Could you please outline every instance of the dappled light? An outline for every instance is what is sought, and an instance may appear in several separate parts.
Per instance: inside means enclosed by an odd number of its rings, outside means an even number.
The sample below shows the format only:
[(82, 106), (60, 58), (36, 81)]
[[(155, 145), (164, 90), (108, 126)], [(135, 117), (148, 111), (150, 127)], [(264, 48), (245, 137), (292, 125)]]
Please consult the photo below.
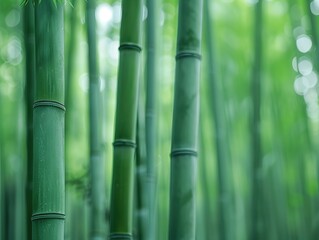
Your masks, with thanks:
[(297, 57), (294, 57), (292, 60), (292, 66), (294, 71), (297, 72), (298, 72), (298, 61)]
[(313, 71), (311, 72), (307, 75), (305, 77), (306, 80), (304, 84), (309, 88), (313, 88), (317, 85), (318, 79), (318, 75), (314, 72)]
[(319, 2), (318, 0), (314, 0), (312, 2), (311, 0), (310, 6), (311, 8), (311, 12), (315, 15), (319, 15)]
[(7, 49), (7, 51), (5, 57), (5, 61), (6, 61), (13, 65), (17, 65), (21, 63), (22, 59), (22, 48), (21, 44), (20, 39), (16, 37), (12, 37), (9, 41), (9, 42), (6, 49)]
[(119, 41), (115, 40), (116, 41), (111, 41), (109, 44), (108, 51), (108, 55), (114, 62), (116, 65), (116, 60), (117, 62), (119, 56), (118, 49), (119, 45)]
[(307, 105), (307, 112), (308, 116), (312, 119), (311, 120), (318, 122), (319, 120), (319, 107), (318, 103), (314, 102), (313, 102)]
[(310, 37), (307, 35), (303, 34), (299, 36), (298, 36), (296, 40), (296, 44), (298, 49), (301, 53), (305, 53), (309, 51), (310, 50), (312, 46), (312, 42)]
[(301, 76), (300, 76), (296, 78), (294, 82), (294, 88), (297, 94), (302, 95), (303, 95), (307, 92), (308, 88), (305, 84), (305, 83), (307, 80), (305, 77)]
[(298, 60), (298, 69), (299, 73), (300, 73), (305, 76), (305, 75), (309, 75), (312, 72), (313, 68), (312, 62), (307, 58), (305, 57), (303, 57)]
[(84, 74), (80, 75), (79, 81), (79, 85), (80, 85), (82, 91), (86, 93), (88, 92), (89, 84), (89, 78), (88, 73), (82, 73)]
[(16, 27), (20, 22), (20, 11), (18, 9), (14, 9), (10, 11), (5, 18), (5, 22), (8, 27)]
[(318, 99), (318, 94), (316, 90), (314, 89), (310, 89), (305, 93), (304, 98), (306, 103), (308, 104), (312, 104), (317, 103)]
[(96, 9), (96, 15), (95, 13), (97, 23), (99, 28), (102, 33), (100, 34), (105, 34), (109, 25), (113, 18), (113, 14), (112, 7), (108, 4), (104, 3), (99, 5), (98, 5)]
[(114, 23), (120, 23), (121, 19), (121, 6), (120, 2), (116, 2), (112, 5), (112, 9), (113, 15), (112, 13), (113, 18), (112, 19)]

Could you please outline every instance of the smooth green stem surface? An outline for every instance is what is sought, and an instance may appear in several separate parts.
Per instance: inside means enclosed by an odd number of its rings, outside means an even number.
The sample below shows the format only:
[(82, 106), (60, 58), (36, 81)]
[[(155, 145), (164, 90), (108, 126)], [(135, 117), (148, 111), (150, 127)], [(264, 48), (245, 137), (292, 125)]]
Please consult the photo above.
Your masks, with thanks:
[(173, 119), (171, 157), (170, 203), (169, 224), (169, 240), (175, 240), (184, 239), (188, 240), (195, 239), (195, 195), (197, 148), (199, 109), (199, 85), (200, 63), (200, 54), (202, 19), (202, 1), (179, 0), (179, 5), (178, 28), (175, 81)]
[(135, 199), (136, 203), (136, 216), (137, 222), (136, 226), (137, 230), (137, 234), (136, 238), (140, 240), (144, 240), (148, 238), (147, 234), (149, 229), (148, 208), (147, 201), (148, 198), (146, 170), (146, 154), (145, 131), (145, 124), (144, 119), (145, 115), (142, 103), (142, 97), (140, 97), (139, 100), (138, 112), (137, 123), (137, 136), (136, 141), (137, 145), (136, 154), (136, 170), (135, 168), (136, 176), (136, 195)]
[(64, 153), (64, 118), (65, 114), (64, 101), (64, 54), (63, 3), (58, 3), (54, 4), (51, 0), (42, 0), (39, 4), (35, 4), (35, 29), (36, 51), (36, 71), (35, 100), (33, 114), (34, 118), (33, 127), (33, 150), (34, 154), (33, 171), (33, 204), (32, 227), (32, 240), (51, 240), (64, 239), (65, 203), (65, 176)]
[(221, 85), (216, 76), (216, 62), (214, 58), (213, 39), (213, 32), (210, 13), (209, 0), (204, 0), (204, 4), (205, 34), (207, 45), (208, 75), (208, 92), (210, 111), (212, 115), (215, 133), (214, 136), (216, 147), (216, 151), (218, 183), (218, 191), (219, 195), (218, 200), (218, 224), (219, 240), (229, 240), (233, 239), (232, 233), (232, 229), (234, 229), (234, 225), (231, 221), (233, 213), (232, 211), (231, 190), (231, 174), (228, 173), (232, 171), (230, 167), (230, 151), (228, 148), (228, 140), (225, 119), (223, 98)]
[(156, 91), (157, 87), (157, 52), (158, 46), (157, 33), (159, 28), (158, 19), (158, 1), (151, 0), (147, 0), (146, 4), (148, 11), (148, 15), (146, 21), (146, 96), (145, 123), (146, 143), (147, 165), (147, 193), (148, 224), (146, 236), (148, 240), (156, 239), (156, 167), (156, 142), (157, 134), (156, 129), (157, 124), (156, 120), (157, 116), (157, 95)]
[(97, 57), (96, 34), (95, 9), (95, 0), (88, 0), (87, 3), (86, 13), (87, 25), (88, 47), (89, 83), (89, 109), (90, 117), (89, 115), (90, 129), (90, 167), (91, 189), (91, 219), (90, 236), (92, 240), (104, 239), (106, 226), (105, 219), (105, 209), (104, 205), (105, 193), (104, 188), (105, 190), (104, 164), (102, 152), (101, 123), (101, 105), (102, 101), (100, 89), (100, 82), (98, 68)]
[(261, 176), (262, 166), (262, 151), (261, 146), (260, 123), (261, 91), (261, 80), (262, 58), (262, 16), (263, 12), (262, 8), (263, 4), (263, 0), (259, 0), (256, 4), (255, 9), (254, 47), (254, 60), (252, 74), (252, 109), (251, 142), (252, 172), (252, 188), (251, 207), (252, 205), (251, 214), (251, 219), (250, 240), (258, 240), (263, 239), (264, 224), (263, 220), (262, 205), (263, 196), (262, 195), (263, 189), (262, 174)]
[(120, 36), (120, 54), (118, 78), (117, 99), (115, 122), (115, 134), (113, 158), (113, 174), (111, 196), (110, 229), (110, 239), (132, 239), (132, 220), (133, 200), (135, 147), (136, 131), (139, 77), (141, 54), (140, 52), (142, 15), (142, 0), (122, 0), (122, 18)]
[(32, 224), (31, 220), (32, 212), (32, 181), (33, 177), (32, 173), (33, 159), (33, 109), (32, 107), (34, 99), (35, 70), (35, 55), (34, 16), (34, 8), (31, 2), (28, 2), (24, 9), (24, 35), (25, 45), (26, 67), (25, 65), (26, 73), (26, 86), (25, 90), (26, 108), (26, 114), (27, 154), (27, 171), (26, 194), (26, 205), (27, 211), (26, 215), (27, 233), (27, 239), (30, 240), (32, 239)]

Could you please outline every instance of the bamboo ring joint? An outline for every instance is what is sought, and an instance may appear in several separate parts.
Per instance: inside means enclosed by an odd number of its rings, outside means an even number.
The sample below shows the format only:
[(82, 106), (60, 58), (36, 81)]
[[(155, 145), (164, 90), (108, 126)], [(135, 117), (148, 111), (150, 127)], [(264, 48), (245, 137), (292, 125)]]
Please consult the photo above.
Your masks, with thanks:
[(200, 58), (202, 58), (200, 53), (193, 51), (182, 51), (178, 52), (175, 58), (177, 60), (183, 58), (196, 58), (200, 60), (202, 59)]
[(172, 157), (181, 156), (193, 156), (197, 157), (198, 154), (196, 150), (187, 148), (178, 148), (180, 149), (175, 149), (171, 151), (171, 155), (170, 153), (171, 159)]
[(131, 240), (133, 239), (131, 234), (123, 233), (114, 233), (110, 235), (109, 234), (109, 238), (110, 240), (113, 239), (126, 239)]
[(33, 107), (34, 108), (46, 106), (59, 108), (60, 109), (64, 111), (66, 110), (65, 106), (63, 104), (56, 101), (44, 100), (46, 101), (40, 100), (42, 101), (38, 101), (34, 102)]
[(50, 212), (52, 213), (45, 213), (33, 214), (31, 218), (32, 221), (47, 219), (59, 219), (64, 220), (65, 218), (65, 214), (56, 212), (57, 213), (53, 212)]
[(113, 146), (116, 147), (127, 147), (136, 148), (136, 145), (134, 141), (127, 139), (117, 139), (113, 142)]
[(133, 50), (139, 52), (143, 51), (142, 50), (142, 47), (139, 45), (135, 43), (125, 42), (126, 43), (122, 43), (119, 47), (119, 51), (124, 50)]

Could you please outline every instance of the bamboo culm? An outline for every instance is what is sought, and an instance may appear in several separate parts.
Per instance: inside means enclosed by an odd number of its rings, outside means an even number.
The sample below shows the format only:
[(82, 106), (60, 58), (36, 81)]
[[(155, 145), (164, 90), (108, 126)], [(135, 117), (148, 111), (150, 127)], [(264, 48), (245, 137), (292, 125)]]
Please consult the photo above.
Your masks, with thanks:
[(218, 189), (219, 193), (218, 208), (218, 222), (219, 240), (230, 240), (234, 238), (232, 229), (234, 229), (234, 223), (231, 223), (232, 215), (232, 196), (231, 192), (232, 186), (232, 181), (231, 174), (227, 173), (231, 171), (230, 155), (230, 151), (228, 148), (228, 139), (225, 121), (226, 120), (224, 112), (222, 89), (221, 86), (216, 77), (216, 63), (214, 57), (212, 26), (211, 21), (209, 4), (210, 0), (204, 0), (205, 35), (207, 46), (208, 74), (208, 91), (210, 110), (213, 120), (215, 133), (214, 137), (216, 146), (216, 154), (218, 173)]
[(26, 205), (27, 211), (26, 215), (27, 217), (26, 221), (27, 227), (27, 239), (30, 240), (32, 239), (32, 226), (31, 222), (32, 210), (32, 183), (33, 175), (32, 177), (33, 155), (33, 111), (32, 107), (34, 99), (35, 68), (35, 45), (34, 12), (34, 8), (31, 2), (28, 2), (24, 8), (24, 32), (26, 63), (25, 70), (26, 68), (26, 86), (25, 90), (26, 108), (26, 116), (27, 152), (27, 171), (26, 194)]
[(148, 216), (147, 238), (145, 239), (151, 240), (156, 239), (156, 168), (156, 139), (157, 135), (156, 131), (157, 105), (157, 96), (156, 92), (157, 86), (157, 53), (158, 43), (157, 39), (158, 35), (157, 33), (159, 28), (158, 19), (158, 2), (153, 0), (147, 0), (146, 3), (148, 11), (148, 15), (146, 21), (146, 67), (146, 95), (145, 122), (146, 144), (147, 166), (146, 176), (147, 188), (147, 202)]
[(197, 146), (198, 131), (199, 111), (199, 85), (200, 63), (201, 56), (200, 54), (202, 19), (202, 1), (180, 0), (179, 5), (177, 47), (175, 81), (173, 119), (172, 135), (171, 158), (170, 200), (169, 225), (169, 240), (176, 240), (182, 239), (189, 240), (195, 239), (195, 197)]
[(261, 146), (260, 123), (260, 111), (261, 101), (260, 97), (261, 91), (261, 76), (262, 54), (262, 12), (263, 0), (259, 0), (255, 6), (255, 14), (254, 43), (254, 62), (252, 72), (252, 112), (251, 123), (252, 121), (251, 130), (251, 146), (252, 168), (252, 186), (251, 207), (252, 205), (250, 224), (251, 224), (250, 235), (250, 240), (259, 240), (263, 238), (263, 228), (262, 199), (263, 199), (262, 194), (263, 191), (261, 175), (260, 173), (262, 169), (262, 151)]
[(34, 138), (33, 145), (34, 158), (33, 167), (33, 203), (32, 226), (32, 240), (49, 240), (64, 239), (65, 205), (65, 175), (64, 152), (64, 118), (65, 114), (64, 99), (64, 49), (63, 8), (64, 4), (60, 2), (55, 3), (51, 0), (43, 0), (35, 5), (35, 31), (36, 53), (36, 68), (35, 101), (33, 107), (33, 114), (34, 118), (33, 129), (33, 134)]
[(89, 109), (90, 117), (89, 115), (90, 127), (90, 161), (91, 197), (91, 216), (90, 235), (92, 240), (99, 240), (105, 239), (106, 232), (105, 231), (106, 227), (105, 218), (105, 209), (104, 205), (105, 201), (104, 184), (105, 183), (104, 164), (102, 152), (101, 117), (101, 105), (102, 101), (100, 89), (100, 80), (98, 70), (97, 58), (96, 39), (95, 4), (95, 0), (88, 0), (87, 3), (86, 13), (87, 21), (88, 48), (89, 72)]
[(132, 239), (132, 222), (133, 200), (134, 176), (134, 168), (135, 148), (138, 96), (139, 76), (141, 56), (141, 36), (142, 14), (142, 0), (122, 0), (122, 16), (120, 36), (120, 46), (119, 48), (120, 54), (118, 78), (117, 99), (115, 122), (115, 130), (113, 158), (113, 174), (111, 196), (110, 229), (110, 234), (109, 239)]

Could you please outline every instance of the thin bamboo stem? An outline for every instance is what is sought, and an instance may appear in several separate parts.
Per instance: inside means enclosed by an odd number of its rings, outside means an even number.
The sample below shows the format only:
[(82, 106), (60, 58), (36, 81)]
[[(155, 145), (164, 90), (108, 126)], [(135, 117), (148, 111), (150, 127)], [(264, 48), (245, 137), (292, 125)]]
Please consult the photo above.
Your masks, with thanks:
[(28, 2), (24, 9), (24, 32), (25, 46), (26, 64), (25, 68), (26, 74), (26, 86), (25, 90), (26, 106), (26, 114), (27, 154), (27, 172), (26, 193), (27, 221), (26, 219), (27, 227), (27, 239), (30, 240), (32, 239), (32, 226), (31, 222), (32, 210), (32, 182), (33, 176), (32, 172), (33, 160), (33, 111), (32, 106), (34, 99), (35, 68), (35, 55), (34, 16), (34, 8), (31, 2)]
[(222, 240), (229, 240), (233, 239), (232, 232), (233, 234), (234, 225), (231, 221), (234, 212), (232, 211), (233, 207), (232, 198), (232, 179), (230, 159), (230, 155), (228, 147), (228, 138), (226, 128), (224, 111), (222, 90), (216, 76), (216, 62), (214, 57), (213, 34), (209, 4), (209, 0), (204, 0), (204, 8), (205, 30), (206, 34), (204, 35), (206, 39), (207, 45), (208, 75), (208, 85), (210, 108), (213, 120), (215, 133), (214, 137), (216, 146), (216, 151), (218, 183), (218, 222), (219, 238)]
[(95, 0), (88, 0), (86, 9), (87, 25), (88, 47), (89, 71), (89, 111), (90, 115), (89, 119), (90, 123), (90, 167), (91, 189), (91, 222), (90, 235), (92, 240), (104, 239), (106, 234), (105, 231), (106, 227), (105, 218), (105, 209), (104, 205), (105, 201), (105, 185), (104, 162), (102, 152), (102, 137), (101, 133), (102, 125), (100, 112), (102, 99), (100, 88), (100, 80), (99, 76), (97, 58), (96, 35), (95, 8)]
[(151, 0), (147, 0), (146, 4), (148, 11), (148, 15), (146, 21), (146, 98), (145, 125), (146, 141), (147, 167), (146, 175), (148, 198), (147, 204), (148, 214), (147, 240), (157, 239), (155, 234), (156, 230), (156, 138), (157, 134), (156, 131), (157, 105), (156, 101), (157, 97), (156, 91), (157, 87), (157, 53), (158, 43), (157, 39), (159, 26), (158, 21), (158, 1)]
[(142, 0), (122, 0), (122, 19), (120, 37), (120, 57), (118, 77), (117, 100), (115, 123), (115, 139), (113, 144), (114, 148), (113, 157), (113, 173), (111, 199), (110, 228), (110, 239), (132, 239), (132, 222), (133, 200), (134, 176), (134, 167), (135, 147), (136, 131), (139, 77), (139, 72), (141, 56), (140, 52), (142, 15)]
[(261, 93), (261, 81), (262, 59), (262, 48), (263, 44), (262, 40), (263, 12), (263, 0), (259, 0), (255, 5), (255, 9), (254, 46), (254, 54), (252, 74), (252, 112), (251, 139), (251, 146), (252, 168), (252, 190), (251, 207), (252, 205), (251, 214), (251, 219), (250, 240), (259, 240), (263, 238), (262, 232), (264, 223), (262, 219), (262, 191), (263, 193), (262, 184), (262, 177), (261, 173), (262, 169), (262, 153), (261, 144), (260, 125), (261, 119), (260, 121)]

